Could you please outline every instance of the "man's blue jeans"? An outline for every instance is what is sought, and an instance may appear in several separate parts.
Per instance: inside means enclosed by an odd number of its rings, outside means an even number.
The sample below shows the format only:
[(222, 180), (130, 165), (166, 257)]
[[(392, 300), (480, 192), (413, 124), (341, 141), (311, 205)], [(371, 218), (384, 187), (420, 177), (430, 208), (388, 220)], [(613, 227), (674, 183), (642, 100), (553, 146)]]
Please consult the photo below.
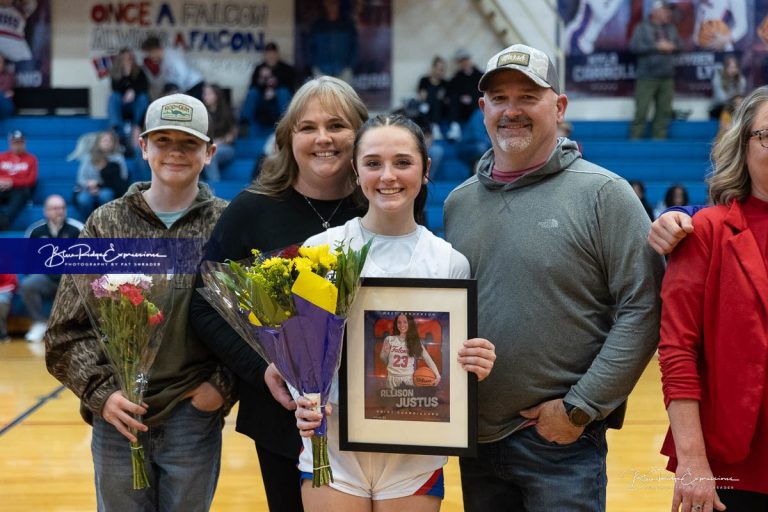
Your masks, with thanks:
[(557, 445), (542, 438), (533, 427), (523, 429), (497, 442), (478, 445), (478, 458), (461, 458), (460, 465), (465, 512), (524, 512), (604, 512), (607, 480), (606, 469), (607, 448), (604, 421), (589, 426), (577, 441), (568, 445)]
[(150, 487), (140, 490), (132, 490), (131, 443), (111, 425), (98, 417), (94, 417), (92, 447), (94, 463), (98, 512), (185, 512), (208, 511), (212, 502), (219, 474), (223, 423), (221, 412), (203, 412), (193, 407), (190, 399), (179, 402), (166, 421), (137, 436), (144, 447), (145, 463)]

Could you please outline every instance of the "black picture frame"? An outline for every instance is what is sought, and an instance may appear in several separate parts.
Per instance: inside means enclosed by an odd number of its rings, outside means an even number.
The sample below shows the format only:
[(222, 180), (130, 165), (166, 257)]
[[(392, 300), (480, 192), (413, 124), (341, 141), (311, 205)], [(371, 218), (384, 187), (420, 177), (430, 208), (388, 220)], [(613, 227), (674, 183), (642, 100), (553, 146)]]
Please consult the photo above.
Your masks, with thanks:
[[(477, 456), (477, 379), (475, 374), (464, 371), (457, 361), (458, 351), (464, 341), (477, 336), (477, 282), (469, 279), (371, 278), (364, 278), (347, 321), (339, 380), (340, 446), (341, 450), (433, 455)], [(441, 377), (436, 386), (429, 385), (430, 371), (422, 370), (410, 378), (396, 375), (398, 363), (411, 355), (395, 337), (396, 320), (402, 314), (411, 315), (422, 345)], [(416, 359), (416, 365), (429, 367), (423, 355)], [(409, 367), (413, 367), (413, 360), (408, 359)], [(387, 360), (381, 359), (383, 351)]]

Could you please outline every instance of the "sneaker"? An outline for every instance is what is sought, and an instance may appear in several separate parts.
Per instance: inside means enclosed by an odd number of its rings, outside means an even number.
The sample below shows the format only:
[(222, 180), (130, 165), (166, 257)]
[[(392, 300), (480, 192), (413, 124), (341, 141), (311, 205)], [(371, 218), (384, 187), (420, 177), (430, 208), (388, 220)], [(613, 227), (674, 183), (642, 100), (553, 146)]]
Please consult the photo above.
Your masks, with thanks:
[(460, 140), (462, 135), (461, 131), (461, 127), (458, 122), (452, 122), (446, 135), (447, 140), (456, 141)]
[(42, 341), (47, 328), (46, 323), (40, 322), (35, 322), (28, 331), (25, 336), (25, 340), (32, 343), (38, 343)]

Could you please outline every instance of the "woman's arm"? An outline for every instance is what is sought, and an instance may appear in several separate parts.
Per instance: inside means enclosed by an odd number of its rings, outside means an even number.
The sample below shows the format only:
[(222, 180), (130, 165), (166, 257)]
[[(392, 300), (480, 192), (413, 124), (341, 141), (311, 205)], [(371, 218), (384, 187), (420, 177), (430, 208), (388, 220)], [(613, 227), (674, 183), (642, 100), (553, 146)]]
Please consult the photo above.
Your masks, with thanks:
[[(724, 510), (725, 506), (720, 501), (716, 491), (716, 482), (708, 462), (699, 413), (699, 404), (698, 400), (678, 399), (670, 402), (667, 410), (677, 453), (677, 465), (673, 495), (672, 511), (677, 511), (681, 505), (683, 511), (694, 510)], [(701, 509), (695, 508), (701, 504)]]

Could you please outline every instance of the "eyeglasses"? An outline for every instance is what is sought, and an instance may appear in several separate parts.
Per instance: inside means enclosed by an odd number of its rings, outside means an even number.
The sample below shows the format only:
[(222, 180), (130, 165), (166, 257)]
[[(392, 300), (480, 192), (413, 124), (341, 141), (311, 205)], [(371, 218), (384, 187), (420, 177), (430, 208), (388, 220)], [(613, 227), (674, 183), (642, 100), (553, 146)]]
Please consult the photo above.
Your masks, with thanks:
[(749, 132), (750, 137), (755, 137), (755, 136), (759, 137), (760, 145), (764, 148), (768, 149), (768, 128), (762, 129)]

